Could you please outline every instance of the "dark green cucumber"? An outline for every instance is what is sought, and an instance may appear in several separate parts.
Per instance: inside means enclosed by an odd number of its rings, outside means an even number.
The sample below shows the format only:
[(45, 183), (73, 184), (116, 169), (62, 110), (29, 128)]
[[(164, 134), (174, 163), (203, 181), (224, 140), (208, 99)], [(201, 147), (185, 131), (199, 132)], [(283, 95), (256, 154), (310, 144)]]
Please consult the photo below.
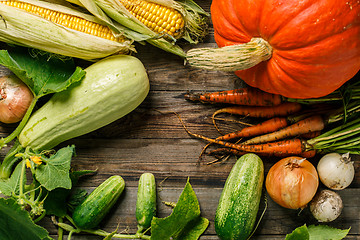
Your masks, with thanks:
[(136, 218), (138, 225), (138, 232), (142, 232), (150, 227), (152, 219), (156, 214), (156, 197), (157, 199), (156, 190), (156, 184), (154, 175), (151, 173), (144, 173), (140, 176), (138, 188), (136, 207)]
[(73, 213), (72, 217), (76, 226), (81, 229), (91, 229), (97, 227), (109, 211), (113, 206), (123, 191), (125, 187), (125, 182), (121, 176), (116, 175), (110, 177), (92, 191), (81, 204), (76, 207)]
[(247, 239), (253, 230), (255, 224), (260, 201), (261, 197), (264, 178), (264, 168), (262, 160), (256, 154), (248, 153), (239, 158), (233, 167), (226, 181), (225, 185), (221, 194), (215, 216), (215, 229), (218, 236), (223, 240), (243, 240)]

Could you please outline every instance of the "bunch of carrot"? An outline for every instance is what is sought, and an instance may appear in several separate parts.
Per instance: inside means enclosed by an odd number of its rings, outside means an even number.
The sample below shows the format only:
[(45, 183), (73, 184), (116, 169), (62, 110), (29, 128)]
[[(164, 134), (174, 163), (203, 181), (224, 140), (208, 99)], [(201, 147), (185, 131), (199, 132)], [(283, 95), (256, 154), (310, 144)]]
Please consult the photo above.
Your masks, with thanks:
[[(256, 118), (257, 124), (245, 127), (237, 131), (222, 135), (214, 139), (190, 132), (182, 121), (185, 129), (190, 135), (208, 141), (201, 155), (211, 143), (223, 146), (209, 153), (214, 154), (227, 152), (239, 155), (250, 152), (265, 156), (277, 156), (282, 157), (295, 155), (307, 157), (313, 157), (318, 152), (326, 152), (330, 151), (347, 152), (358, 154), (360, 150), (356, 148), (354, 142), (358, 141), (357, 137), (360, 133), (360, 120), (352, 120), (360, 110), (360, 102), (357, 95), (357, 87), (351, 86), (355, 93), (346, 98), (342, 89), (322, 98), (312, 99), (291, 99), (268, 93), (249, 87), (234, 90), (199, 94), (188, 93), (184, 96), (186, 100), (229, 105), (214, 112), (212, 118), (216, 129), (215, 116), (219, 114), (228, 114)], [(236, 143), (232, 142), (233, 139), (238, 139)], [(332, 104), (327, 104), (330, 100)], [(350, 142), (352, 147), (348, 146)]]

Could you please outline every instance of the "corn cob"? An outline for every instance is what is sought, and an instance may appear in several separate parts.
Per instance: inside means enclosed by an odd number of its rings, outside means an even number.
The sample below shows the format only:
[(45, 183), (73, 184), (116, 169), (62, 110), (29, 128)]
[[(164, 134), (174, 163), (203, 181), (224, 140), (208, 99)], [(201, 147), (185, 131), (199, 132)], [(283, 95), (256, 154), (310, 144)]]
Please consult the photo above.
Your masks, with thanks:
[(109, 24), (118, 23), (122, 28), (117, 30), (127, 33), (125, 34), (135, 41), (141, 42), (146, 41), (153, 45), (162, 49), (185, 58), (186, 55), (182, 48), (176, 44), (177, 40), (181, 38), (193, 44), (198, 43), (207, 33), (207, 22), (209, 14), (206, 12), (192, 0), (65, 0), (82, 7), (90, 12), (99, 19)]
[(146, 26), (155, 32), (161, 34), (165, 33), (177, 39), (181, 37), (184, 30), (185, 21), (183, 17), (180, 12), (172, 8), (155, 3), (142, 0), (120, 0), (120, 1), (128, 11), (144, 24)]
[(14, 0), (8, 0), (6, 1), (0, 1), (0, 4), (5, 4), (9, 6), (18, 8), (30, 13), (40, 16), (52, 22), (74, 30), (79, 31), (96, 36), (104, 38), (109, 40), (116, 41), (121, 41), (124, 39), (116, 39), (108, 27), (94, 22), (89, 21), (79, 17), (44, 8), (31, 4)]
[(56, 5), (39, 1), (27, 0), (22, 1), (12, 0), (2, 0), (0, 3), (0, 15), (5, 23), (0, 25), (0, 40), (2, 41), (35, 48), (63, 55), (81, 58), (89, 60), (105, 57), (112, 54), (119, 53), (127, 53), (131, 48), (131, 41), (122, 35), (116, 36), (106, 25), (100, 24), (95, 17), (81, 13), (73, 9), (67, 8), (61, 5)]

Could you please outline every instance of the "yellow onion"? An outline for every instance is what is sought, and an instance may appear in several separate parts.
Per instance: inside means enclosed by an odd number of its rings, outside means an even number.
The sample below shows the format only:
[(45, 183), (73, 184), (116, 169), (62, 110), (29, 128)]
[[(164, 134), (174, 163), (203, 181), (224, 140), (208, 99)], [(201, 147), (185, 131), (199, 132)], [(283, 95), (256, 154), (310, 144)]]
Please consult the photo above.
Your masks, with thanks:
[(33, 95), (29, 88), (19, 78), (12, 74), (10, 75), (4, 76), (0, 78), (0, 122), (7, 123), (15, 123), (21, 120), (24, 116), (33, 99)]
[(266, 189), (271, 198), (278, 204), (283, 207), (291, 209), (295, 209), (304, 208), (312, 199), (316, 193), (319, 184), (318, 175), (315, 167), (308, 161), (304, 158), (294, 156), (282, 159), (272, 166), (269, 171), (266, 178)]

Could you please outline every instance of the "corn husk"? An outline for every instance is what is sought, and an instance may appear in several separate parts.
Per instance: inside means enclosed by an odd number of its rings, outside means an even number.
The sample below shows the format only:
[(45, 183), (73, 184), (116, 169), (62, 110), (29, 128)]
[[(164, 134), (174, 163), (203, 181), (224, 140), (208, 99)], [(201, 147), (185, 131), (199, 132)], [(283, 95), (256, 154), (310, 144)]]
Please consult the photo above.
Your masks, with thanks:
[[(70, 2), (85, 8), (92, 14), (110, 26), (117, 28), (119, 26), (114, 26), (114, 22), (120, 24), (121, 29), (117, 31), (122, 31), (126, 36), (138, 42), (146, 41), (153, 45), (162, 49), (185, 58), (186, 55), (181, 47), (177, 45), (176, 39), (156, 33), (149, 28), (136, 18), (117, 0), (66, 0)], [(201, 7), (191, 0), (181, 0), (177, 1), (171, 0), (146, 0), (152, 2), (176, 9), (182, 14), (185, 20), (185, 29), (182, 38), (192, 44), (197, 44), (207, 33), (207, 22), (209, 14), (204, 11)]]
[[(0, 25), (0, 41), (17, 45), (34, 48), (53, 53), (88, 60), (94, 60), (115, 54), (126, 54), (134, 50), (132, 47), (132, 40), (127, 39), (123, 42), (118, 42), (105, 39), (70, 29), (54, 23), (38, 16), (17, 8), (1, 4), (0, 7), (0, 14), (1, 18)], [(93, 16), (62, 5), (36, 0), (22, 0), (25, 2), (46, 8), (74, 15), (95, 22), (104, 24)], [(124, 37), (119, 34), (117, 37)]]

